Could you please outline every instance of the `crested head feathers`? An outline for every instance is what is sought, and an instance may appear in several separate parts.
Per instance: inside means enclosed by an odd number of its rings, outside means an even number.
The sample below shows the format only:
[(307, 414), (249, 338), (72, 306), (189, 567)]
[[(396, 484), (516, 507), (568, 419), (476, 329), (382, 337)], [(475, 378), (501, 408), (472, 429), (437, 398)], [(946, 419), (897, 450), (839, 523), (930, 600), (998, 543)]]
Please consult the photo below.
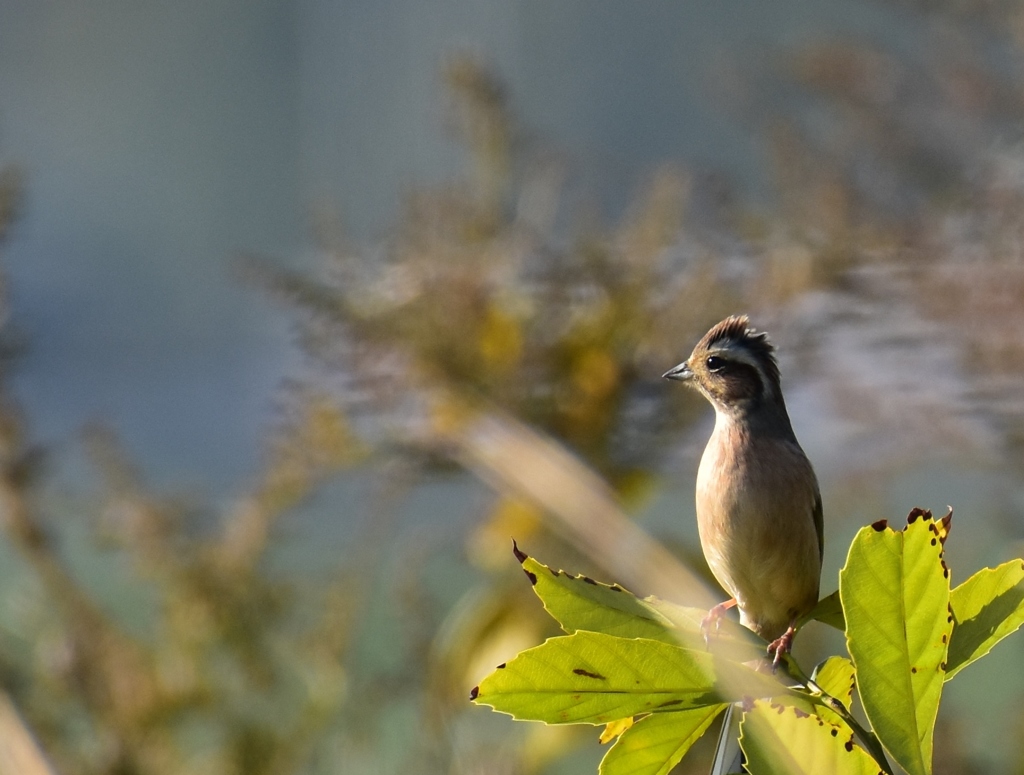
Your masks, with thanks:
[(734, 315), (723, 320), (710, 329), (695, 347), (695, 351), (712, 352), (718, 350), (734, 353), (747, 353), (775, 386), (780, 383), (780, 375), (775, 356), (775, 349), (766, 332), (759, 332), (750, 326), (749, 319), (746, 315)]

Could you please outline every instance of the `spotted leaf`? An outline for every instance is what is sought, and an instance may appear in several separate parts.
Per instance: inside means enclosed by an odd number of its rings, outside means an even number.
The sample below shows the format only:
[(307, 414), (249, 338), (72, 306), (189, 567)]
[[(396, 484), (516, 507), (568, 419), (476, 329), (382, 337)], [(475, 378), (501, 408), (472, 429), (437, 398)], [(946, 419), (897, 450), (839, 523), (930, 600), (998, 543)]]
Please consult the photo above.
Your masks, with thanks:
[(867, 753), (853, 742), (848, 728), (838, 726), (794, 707), (757, 700), (744, 715), (741, 725), (740, 745), (746, 757), (746, 768), (750, 775), (820, 775), (825, 772), (834, 775), (880, 775), (878, 765)]
[(882, 521), (860, 531), (855, 538), (840, 577), (840, 594), (845, 614), (848, 649), (856, 668), (858, 688), (866, 713), (880, 741), (909, 775), (931, 775), (934, 727), (945, 673), (947, 646), (954, 625), (949, 606), (949, 574), (942, 558), (942, 540), (949, 525), (932, 521), (930, 513), (914, 511), (905, 529), (896, 531)]
[(708, 707), (744, 697), (766, 697), (790, 692), (771, 676), (761, 674), (741, 664), (729, 662), (710, 653), (647, 639), (623, 638), (579, 630), (572, 635), (556, 637), (522, 653), (485, 678), (471, 693), (471, 699), (522, 720), (543, 721), (552, 724), (580, 723), (603, 724), (633, 715)]
[[(545, 608), (567, 633), (584, 630), (631, 638), (646, 638), (703, 650), (707, 649), (701, 629), (701, 622), (707, 614), (706, 610), (672, 604), (652, 597), (641, 599), (617, 584), (605, 584), (585, 576), (575, 575), (548, 567), (514, 546), (515, 554), (532, 586)], [(764, 654), (764, 645), (750, 631), (733, 621), (723, 619), (710, 644), (716, 653), (738, 661), (750, 661)]]

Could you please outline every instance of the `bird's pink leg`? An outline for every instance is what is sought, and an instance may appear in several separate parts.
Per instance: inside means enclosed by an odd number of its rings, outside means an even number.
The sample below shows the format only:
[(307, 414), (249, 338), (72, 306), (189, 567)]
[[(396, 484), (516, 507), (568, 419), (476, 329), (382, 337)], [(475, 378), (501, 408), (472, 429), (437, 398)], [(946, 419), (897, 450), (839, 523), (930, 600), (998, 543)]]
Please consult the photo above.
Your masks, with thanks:
[(772, 667), (773, 673), (777, 670), (783, 655), (790, 652), (796, 629), (796, 622), (794, 621), (781, 636), (772, 642), (767, 648), (768, 655), (773, 658)]
[(726, 611), (737, 605), (736, 599), (731, 599), (713, 607), (701, 622), (701, 631), (706, 644), (709, 644), (710, 637), (712, 633), (717, 634), (720, 625), (720, 621), (725, 615)]

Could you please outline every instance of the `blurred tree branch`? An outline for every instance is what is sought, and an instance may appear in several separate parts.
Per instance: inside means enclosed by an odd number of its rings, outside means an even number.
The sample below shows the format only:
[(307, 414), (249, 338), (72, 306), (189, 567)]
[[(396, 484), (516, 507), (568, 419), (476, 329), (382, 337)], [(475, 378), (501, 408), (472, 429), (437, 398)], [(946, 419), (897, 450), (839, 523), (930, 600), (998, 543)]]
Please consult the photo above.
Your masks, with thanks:
[(441, 431), (442, 440), (452, 445), (454, 457), (498, 490), (517, 498), (525, 498), (556, 518), (553, 529), (593, 559), (612, 576), (635, 589), (710, 608), (715, 602), (705, 581), (684, 565), (626, 515), (606, 483), (562, 447), (536, 431), (497, 411), (481, 411)]

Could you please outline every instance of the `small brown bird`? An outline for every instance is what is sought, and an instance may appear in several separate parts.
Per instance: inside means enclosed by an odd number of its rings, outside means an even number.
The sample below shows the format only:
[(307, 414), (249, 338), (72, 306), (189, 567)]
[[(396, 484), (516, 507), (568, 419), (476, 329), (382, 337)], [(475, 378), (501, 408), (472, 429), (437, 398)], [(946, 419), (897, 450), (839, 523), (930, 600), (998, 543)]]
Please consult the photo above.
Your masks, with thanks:
[(739, 606), (741, 623), (769, 642), (768, 652), (776, 666), (791, 645), (797, 619), (817, 604), (823, 551), (822, 503), (814, 470), (795, 437), (785, 405), (773, 346), (766, 335), (750, 328), (748, 318), (732, 316), (718, 323), (699, 341), (688, 359), (663, 375), (668, 379), (683, 381), (699, 390), (712, 404), (716, 413), (715, 427), (699, 464), (696, 489), (696, 514), (702, 547), (711, 571), (733, 598), (711, 609), (703, 626), (707, 634), (728, 608)]

